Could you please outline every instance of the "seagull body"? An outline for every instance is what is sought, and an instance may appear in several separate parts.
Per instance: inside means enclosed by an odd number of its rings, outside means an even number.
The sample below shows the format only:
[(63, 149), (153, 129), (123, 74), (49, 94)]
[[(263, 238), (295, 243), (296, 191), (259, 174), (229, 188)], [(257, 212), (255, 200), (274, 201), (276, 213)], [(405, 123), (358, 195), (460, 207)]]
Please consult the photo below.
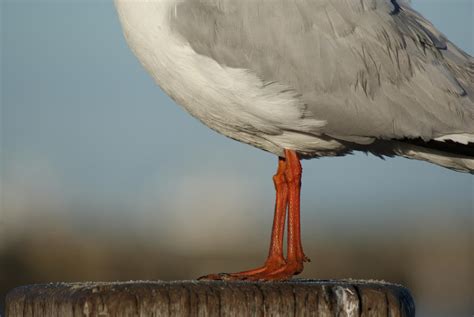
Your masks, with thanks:
[[(225, 275), (209, 275), (210, 279), (285, 279), (302, 271), (305, 258), (299, 236), (299, 192), (301, 173), (300, 159), (325, 156), (340, 156), (356, 151), (369, 152), (379, 156), (398, 156), (428, 161), (454, 170), (474, 173), (474, 60), (448, 40), (428, 21), (402, 0), (114, 0), (128, 44), (145, 68), (163, 90), (192, 115), (214, 130), (226, 136), (275, 154), (279, 157), (279, 168), (274, 178), (277, 194), (274, 222), (269, 256), (264, 266), (254, 270)], [(286, 258), (281, 254), (284, 225), (288, 214), (288, 249)]]

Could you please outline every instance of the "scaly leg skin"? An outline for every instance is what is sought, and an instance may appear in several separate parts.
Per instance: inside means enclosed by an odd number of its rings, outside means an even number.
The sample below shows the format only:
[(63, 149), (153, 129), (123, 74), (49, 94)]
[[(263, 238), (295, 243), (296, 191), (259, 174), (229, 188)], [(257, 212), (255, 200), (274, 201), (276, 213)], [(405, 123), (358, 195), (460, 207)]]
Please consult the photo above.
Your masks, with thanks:
[[(285, 149), (285, 159), (280, 158), (278, 171), (274, 178), (275, 186), (277, 193), (275, 212), (269, 256), (264, 266), (256, 269), (237, 273), (225, 274), (214, 274), (203, 277), (199, 279), (212, 280), (286, 280), (302, 272), (304, 264), (302, 263), (310, 261), (304, 254), (301, 242), (300, 213), (300, 195), (302, 168), (296, 152)], [(283, 236), (285, 221), (285, 215), (288, 207), (288, 242), (287, 259), (285, 260), (283, 256)]]
[(228, 273), (212, 274), (198, 278), (201, 280), (243, 280), (250, 279), (250, 277), (267, 272), (271, 272), (283, 267), (286, 263), (283, 254), (283, 240), (285, 225), (285, 220), (287, 207), (288, 189), (287, 183), (285, 178), (286, 162), (285, 158), (279, 158), (277, 173), (273, 177), (276, 193), (276, 197), (274, 217), (272, 231), (269, 253), (268, 257), (265, 263), (262, 267), (246, 271), (235, 273)]
[(285, 154), (287, 162), (287, 168), (285, 171), (285, 176), (289, 188), (288, 201), (288, 241), (287, 258), (286, 265), (274, 271), (267, 275), (260, 277), (264, 280), (284, 280), (289, 279), (293, 276), (302, 273), (304, 266), (304, 262), (310, 262), (309, 258), (304, 254), (301, 241), (300, 212), (300, 195), (302, 170), (300, 161), (295, 151), (285, 150)]

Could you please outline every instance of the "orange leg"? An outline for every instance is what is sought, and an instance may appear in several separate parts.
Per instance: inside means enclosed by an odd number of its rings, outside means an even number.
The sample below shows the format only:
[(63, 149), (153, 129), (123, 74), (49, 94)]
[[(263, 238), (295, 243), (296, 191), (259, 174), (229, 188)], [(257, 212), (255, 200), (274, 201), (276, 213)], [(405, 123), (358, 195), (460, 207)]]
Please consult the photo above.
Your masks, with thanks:
[(279, 158), (278, 168), (277, 172), (273, 177), (274, 184), (276, 193), (276, 197), (274, 217), (272, 231), (269, 254), (266, 263), (277, 263), (279, 267), (286, 262), (283, 253), (283, 243), (288, 196), (288, 188), (284, 174), (286, 169), (286, 162), (284, 158)]
[[(300, 197), (301, 175), (302, 171), (300, 161), (295, 151), (285, 150), (285, 158), (279, 158), (279, 164), (277, 173), (273, 178), (276, 191), (276, 199), (275, 210), (269, 254), (265, 264), (259, 268), (237, 273), (229, 273), (213, 274), (202, 277), (199, 279), (216, 280), (279, 280), (288, 279), (295, 275), (300, 273), (303, 269), (303, 262), (310, 260), (304, 255), (301, 243), (300, 216)], [(287, 260), (284, 259), (283, 252), (283, 241), (286, 211), (288, 207), (288, 241)]]
[(237, 273), (229, 273), (211, 274), (198, 279), (215, 280), (240, 280), (247, 279), (248, 277), (269, 271), (273, 271), (283, 266), (286, 262), (283, 253), (283, 241), (285, 225), (285, 221), (287, 206), (288, 189), (285, 177), (286, 161), (284, 158), (279, 158), (277, 173), (273, 177), (276, 193), (276, 197), (274, 217), (269, 252), (268, 257), (265, 263), (262, 267)]
[(288, 150), (285, 150), (285, 155), (287, 162), (287, 167), (285, 171), (285, 177), (289, 188), (288, 201), (288, 215), (287, 256), (286, 265), (272, 272), (262, 279), (274, 279), (283, 280), (291, 278), (294, 275), (300, 274), (303, 270), (304, 262), (310, 262), (309, 258), (305, 256), (302, 246), (301, 237), (300, 214), (300, 199), (301, 181), (302, 169), (300, 161), (296, 152)]
[(273, 179), (276, 192), (276, 198), (274, 216), (269, 252), (266, 262), (262, 267), (237, 273), (229, 274), (235, 277), (244, 277), (265, 274), (265, 272), (273, 271), (280, 268), (285, 265), (286, 261), (283, 252), (283, 243), (285, 224), (285, 219), (287, 207), (288, 189), (285, 177), (286, 163), (285, 158), (279, 158), (278, 168), (277, 172), (274, 176)]

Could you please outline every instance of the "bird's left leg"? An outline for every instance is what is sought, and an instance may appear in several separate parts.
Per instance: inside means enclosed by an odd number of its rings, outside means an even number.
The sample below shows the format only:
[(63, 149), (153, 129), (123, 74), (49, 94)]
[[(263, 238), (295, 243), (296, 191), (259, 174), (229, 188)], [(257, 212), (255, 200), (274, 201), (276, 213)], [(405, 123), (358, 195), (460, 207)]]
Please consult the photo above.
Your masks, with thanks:
[(276, 196), (274, 216), (269, 252), (267, 259), (262, 267), (237, 273), (229, 274), (233, 277), (240, 279), (253, 279), (253, 277), (261, 276), (278, 269), (284, 266), (286, 263), (283, 252), (283, 244), (288, 195), (288, 188), (285, 176), (286, 167), (287, 167), (286, 159), (280, 157), (279, 159), (277, 172), (273, 177), (274, 187), (275, 185)]
[(276, 197), (274, 217), (269, 252), (267, 259), (263, 266), (251, 270), (235, 273), (229, 273), (213, 274), (201, 277), (200, 279), (209, 280), (247, 280), (264, 279), (264, 276), (279, 269), (285, 265), (286, 261), (283, 254), (283, 243), (287, 205), (288, 195), (288, 187), (285, 175), (287, 165), (286, 158), (279, 158), (277, 173), (273, 177), (276, 193)]

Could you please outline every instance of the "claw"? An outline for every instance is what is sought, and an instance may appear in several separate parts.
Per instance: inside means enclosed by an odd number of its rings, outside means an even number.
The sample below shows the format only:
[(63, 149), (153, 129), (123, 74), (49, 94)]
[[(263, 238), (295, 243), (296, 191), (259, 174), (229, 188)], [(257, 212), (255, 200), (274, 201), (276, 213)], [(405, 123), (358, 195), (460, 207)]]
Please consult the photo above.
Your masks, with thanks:
[[(199, 278), (199, 280), (204, 280), (237, 281), (247, 281), (262, 282), (278, 280), (286, 280), (290, 279), (295, 275), (299, 274), (303, 269), (303, 265), (304, 259), (294, 262), (278, 262), (278, 264), (272, 263), (272, 265), (267, 265), (260, 268), (243, 272), (235, 273), (226, 273), (212, 274), (204, 276)], [(309, 259), (305, 257), (306, 260), (310, 260)]]

